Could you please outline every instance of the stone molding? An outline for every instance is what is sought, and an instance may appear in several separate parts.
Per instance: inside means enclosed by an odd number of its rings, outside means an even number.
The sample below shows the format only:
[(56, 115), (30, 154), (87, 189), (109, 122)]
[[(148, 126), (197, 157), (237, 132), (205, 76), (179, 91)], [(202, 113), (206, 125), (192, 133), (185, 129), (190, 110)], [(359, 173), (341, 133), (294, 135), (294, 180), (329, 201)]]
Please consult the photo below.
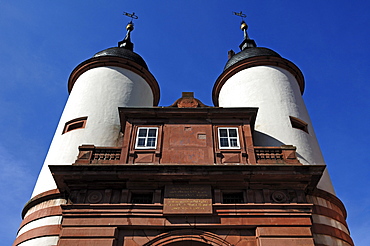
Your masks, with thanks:
[(51, 216), (55, 216), (62, 215), (62, 210), (60, 206), (58, 205), (56, 206), (49, 207), (47, 208), (41, 209), (32, 213), (24, 218), (19, 228), (20, 229), (25, 225), (35, 220)]
[[(347, 215), (346, 210), (342, 202), (336, 196), (325, 191), (319, 189), (315, 189), (311, 194), (307, 196), (307, 200), (313, 204), (313, 213), (322, 216), (326, 217), (328, 221), (324, 223), (323, 221), (317, 220), (313, 217), (313, 225), (312, 229), (316, 244), (317, 242), (319, 246), (321, 242), (317, 241), (325, 238), (332, 238), (331, 240), (336, 242), (340, 239), (343, 243), (343, 245), (354, 245), (353, 241), (350, 236), (348, 226), (346, 222), (346, 217)], [(340, 222), (340, 226), (336, 224)], [(343, 230), (343, 226), (344, 226), (346, 230)]]
[(45, 201), (54, 199), (63, 198), (63, 196), (59, 191), (58, 189), (53, 189), (39, 194), (30, 199), (25, 205), (22, 211), (22, 219), (24, 219), (28, 210), (36, 205)]
[(13, 244), (13, 246), (16, 246), (23, 242), (24, 242), (31, 239), (36, 238), (48, 236), (59, 236), (61, 230), (61, 226), (59, 225), (47, 225), (49, 226), (44, 226), (35, 228), (28, 231), (22, 234), (18, 237), (16, 239)]

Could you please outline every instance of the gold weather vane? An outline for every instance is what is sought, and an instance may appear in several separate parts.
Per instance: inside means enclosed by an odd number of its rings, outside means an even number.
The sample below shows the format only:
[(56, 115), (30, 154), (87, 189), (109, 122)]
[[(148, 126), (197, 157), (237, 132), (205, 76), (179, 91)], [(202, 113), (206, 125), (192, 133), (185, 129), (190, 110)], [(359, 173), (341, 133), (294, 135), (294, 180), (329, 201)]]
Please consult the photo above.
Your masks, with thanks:
[(127, 16), (131, 18), (131, 23), (133, 19), (138, 19), (138, 17), (139, 16), (135, 15), (134, 11), (132, 14), (127, 12), (123, 12), (123, 15)]

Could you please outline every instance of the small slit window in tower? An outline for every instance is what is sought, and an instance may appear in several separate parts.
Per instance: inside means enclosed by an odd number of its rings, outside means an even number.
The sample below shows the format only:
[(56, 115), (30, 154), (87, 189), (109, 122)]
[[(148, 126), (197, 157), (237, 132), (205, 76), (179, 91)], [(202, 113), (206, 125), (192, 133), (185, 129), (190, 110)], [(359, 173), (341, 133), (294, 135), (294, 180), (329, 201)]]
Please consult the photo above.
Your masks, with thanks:
[(218, 131), (219, 149), (240, 149), (240, 145), (238, 133), (238, 128), (234, 127), (220, 127), (219, 126)]
[(307, 133), (309, 133), (308, 130), (308, 124), (302, 120), (299, 119), (295, 117), (289, 116), (290, 118), (291, 124), (293, 128), (299, 129)]
[(153, 194), (151, 193), (131, 193), (131, 203), (138, 204), (149, 204), (153, 203)]
[(137, 135), (135, 147), (137, 149), (156, 149), (158, 133), (158, 128), (156, 127), (139, 127), (137, 131)]
[(62, 135), (63, 134), (73, 130), (85, 128), (86, 123), (87, 119), (87, 117), (80, 117), (82, 118), (77, 118), (67, 122), (64, 127)]
[(244, 202), (244, 197), (243, 192), (235, 192), (231, 193), (223, 193), (223, 203), (226, 204), (245, 203)]

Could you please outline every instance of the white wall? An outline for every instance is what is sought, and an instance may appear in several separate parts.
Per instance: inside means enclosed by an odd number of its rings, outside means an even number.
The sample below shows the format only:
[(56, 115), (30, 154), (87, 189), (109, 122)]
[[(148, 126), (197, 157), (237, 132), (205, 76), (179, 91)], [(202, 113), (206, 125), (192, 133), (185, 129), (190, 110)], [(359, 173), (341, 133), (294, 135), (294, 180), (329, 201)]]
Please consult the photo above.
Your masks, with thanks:
[(46, 237), (41, 237), (32, 239), (18, 244), (18, 246), (34, 246), (53, 245), (57, 245), (59, 238), (58, 236), (44, 236)]
[(62, 216), (48, 216), (50, 217), (46, 217), (36, 220), (35, 220), (25, 225), (18, 231), (17, 236), (17, 237), (30, 230), (43, 226), (53, 225), (57, 225), (61, 224), (62, 218)]
[[(221, 89), (219, 95), (219, 107), (259, 107), (255, 125), (255, 133), (254, 137), (256, 146), (269, 146), (292, 145), (297, 146), (297, 154), (299, 159), (302, 164), (325, 164), (323, 157), (314, 132), (311, 121), (300, 92), (299, 86), (294, 76), (287, 71), (278, 67), (268, 66), (257, 66), (240, 71), (230, 78), (226, 82)], [(308, 130), (309, 134), (299, 129), (292, 128), (289, 116), (295, 117), (308, 123)], [(329, 177), (326, 171), (318, 186), (318, 187), (334, 194), (334, 191)]]
[[(92, 144), (96, 146), (118, 146), (120, 127), (118, 107), (133, 106), (139, 106), (143, 107), (153, 106), (153, 94), (151, 88), (143, 78), (129, 70), (117, 67), (98, 67), (87, 71), (80, 76), (76, 81), (67, 102), (41, 171), (33, 193), (32, 197), (43, 192), (57, 188), (47, 165), (69, 165), (75, 162), (78, 152), (78, 146), (85, 144)], [(78, 129), (62, 134), (65, 123), (76, 118), (88, 116), (85, 129)]]

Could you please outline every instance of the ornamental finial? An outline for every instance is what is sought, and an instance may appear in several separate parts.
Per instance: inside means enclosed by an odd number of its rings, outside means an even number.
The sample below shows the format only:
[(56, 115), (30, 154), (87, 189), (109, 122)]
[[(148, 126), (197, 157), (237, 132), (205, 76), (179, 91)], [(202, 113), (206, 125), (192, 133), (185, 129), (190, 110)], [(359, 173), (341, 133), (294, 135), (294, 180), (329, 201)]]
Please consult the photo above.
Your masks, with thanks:
[(138, 16), (133, 12), (132, 14), (127, 12), (124, 12), (123, 15), (124, 15), (131, 18), (130, 22), (127, 24), (126, 28), (127, 32), (125, 37), (124, 40), (123, 40), (118, 43), (118, 47), (125, 48), (130, 50), (133, 51), (133, 44), (130, 39), (131, 31), (135, 30), (134, 29), (133, 19), (138, 19)]
[(239, 47), (242, 51), (243, 50), (247, 48), (256, 47), (256, 44), (254, 40), (250, 39), (247, 32), (248, 26), (244, 20), (245, 17), (246, 19), (246, 14), (242, 13), (242, 11), (238, 12), (233, 12), (234, 15), (241, 17), (242, 21), (241, 20), (241, 25), (240, 27), (241, 29), (244, 33), (244, 39), (242, 43), (241, 43)]

